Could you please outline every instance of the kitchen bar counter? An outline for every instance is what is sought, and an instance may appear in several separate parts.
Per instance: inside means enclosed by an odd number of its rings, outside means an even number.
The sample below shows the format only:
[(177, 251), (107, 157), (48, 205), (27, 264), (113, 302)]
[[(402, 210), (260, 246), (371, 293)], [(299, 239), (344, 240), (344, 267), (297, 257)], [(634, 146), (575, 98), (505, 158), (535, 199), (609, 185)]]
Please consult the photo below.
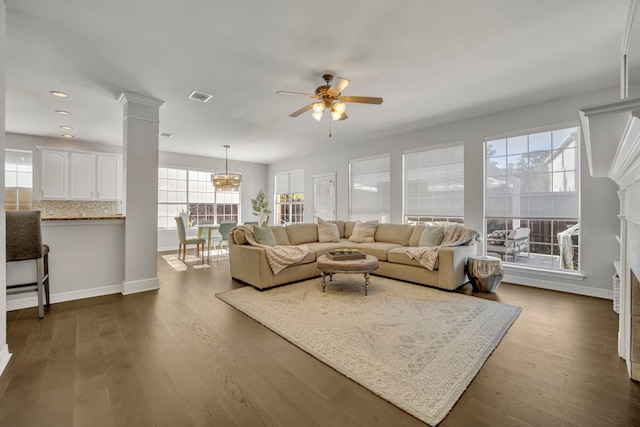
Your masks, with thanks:
[(123, 220), (126, 218), (122, 215), (114, 215), (112, 216), (91, 216), (69, 217), (42, 217), (41, 220), (44, 221), (90, 221), (99, 220)]

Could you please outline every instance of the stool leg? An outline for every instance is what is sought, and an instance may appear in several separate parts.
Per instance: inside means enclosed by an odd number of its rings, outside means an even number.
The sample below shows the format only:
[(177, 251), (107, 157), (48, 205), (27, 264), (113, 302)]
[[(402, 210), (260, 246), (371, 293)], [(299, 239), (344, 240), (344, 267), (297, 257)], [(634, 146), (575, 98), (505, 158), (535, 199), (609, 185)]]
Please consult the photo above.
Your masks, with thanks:
[(44, 288), (43, 284), (44, 268), (43, 261), (42, 257), (36, 260), (37, 268), (37, 282), (38, 304), (38, 315), (41, 320), (44, 316), (43, 295), (43, 288)]
[(50, 297), (49, 280), (48, 257), (48, 253), (43, 257), (44, 271), (44, 280), (43, 278), (45, 294), (46, 305), (49, 306), (50, 304)]

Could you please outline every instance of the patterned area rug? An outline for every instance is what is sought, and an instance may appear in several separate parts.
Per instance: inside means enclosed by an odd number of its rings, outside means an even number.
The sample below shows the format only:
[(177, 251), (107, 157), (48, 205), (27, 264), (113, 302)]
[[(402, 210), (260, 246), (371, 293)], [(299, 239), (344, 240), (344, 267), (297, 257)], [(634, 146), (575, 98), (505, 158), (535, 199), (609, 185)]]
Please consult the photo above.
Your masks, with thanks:
[(432, 289), (376, 276), (372, 277), (368, 296), (364, 296), (363, 278), (359, 275), (341, 275), (328, 282), (326, 292), (322, 292), (320, 279), (313, 279), (260, 292), (249, 286), (218, 294), (219, 298), (253, 318), (292, 343), (383, 398), (428, 424), (435, 425), (444, 419), (518, 316), (522, 308), (474, 297)]

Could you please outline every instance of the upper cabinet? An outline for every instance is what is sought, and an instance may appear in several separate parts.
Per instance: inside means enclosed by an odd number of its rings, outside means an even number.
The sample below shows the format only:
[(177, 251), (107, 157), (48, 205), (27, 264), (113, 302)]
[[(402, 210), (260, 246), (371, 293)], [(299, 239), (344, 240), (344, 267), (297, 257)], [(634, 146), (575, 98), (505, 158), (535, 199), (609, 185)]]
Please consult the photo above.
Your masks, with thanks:
[(40, 149), (41, 161), (41, 195), (43, 199), (67, 199), (67, 152), (47, 149)]
[(112, 154), (56, 150), (41, 148), (41, 195), (43, 199), (92, 200), (119, 200), (121, 191), (121, 156)]
[(120, 200), (121, 176), (120, 156), (116, 155), (102, 154), (96, 154), (96, 199), (101, 200)]

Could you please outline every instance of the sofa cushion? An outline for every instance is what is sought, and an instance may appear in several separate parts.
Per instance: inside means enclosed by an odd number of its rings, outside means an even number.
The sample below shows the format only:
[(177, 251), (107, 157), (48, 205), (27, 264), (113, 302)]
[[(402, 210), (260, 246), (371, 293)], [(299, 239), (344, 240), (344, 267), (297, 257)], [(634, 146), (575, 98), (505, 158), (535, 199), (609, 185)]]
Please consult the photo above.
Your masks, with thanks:
[(376, 242), (386, 242), (399, 244), (405, 246), (409, 244), (409, 240), (413, 231), (413, 226), (405, 224), (390, 224), (384, 223), (378, 225), (375, 234), (374, 238)]
[(233, 231), (233, 240), (236, 244), (241, 245), (247, 244), (248, 243), (246, 239), (243, 231), (239, 229), (237, 229)]
[(419, 262), (418, 260), (410, 258), (407, 254), (408, 247), (400, 247), (394, 248), (388, 251), (387, 257), (389, 262), (393, 263), (406, 265), (420, 267), (424, 268)]
[(328, 222), (320, 218), (317, 219), (318, 237), (318, 242), (340, 242), (340, 235), (338, 227), (336, 224)]
[(444, 235), (444, 227), (434, 226), (427, 226), (423, 231), (418, 246), (423, 247), (431, 247), (440, 245), (443, 239)]
[(487, 236), (487, 244), (492, 245), (504, 245), (507, 234), (507, 230), (496, 230), (492, 232)]
[(335, 224), (338, 228), (340, 239), (345, 238), (345, 221), (339, 220), (330, 220), (327, 222)]
[(350, 241), (358, 243), (367, 243), (376, 241), (374, 238), (378, 224), (378, 220), (374, 220), (365, 222), (358, 221), (354, 226), (353, 231), (349, 239)]
[(270, 228), (272, 231), (274, 235), (276, 242), (277, 246), (278, 245), (288, 246), (291, 245), (286, 229), (282, 226), (271, 226)]
[(270, 246), (276, 246), (276, 241), (275, 237), (273, 233), (269, 227), (253, 227), (254, 234), (257, 242), (263, 245)]
[(344, 238), (349, 239), (353, 232), (353, 229), (356, 223), (355, 221), (345, 221), (345, 227), (344, 234)]
[(285, 228), (291, 245), (296, 245), (318, 241), (318, 231), (316, 223), (299, 223), (297, 224), (293, 224), (286, 227)]
[(352, 244), (348, 247), (358, 250), (366, 254), (374, 256), (380, 260), (378, 261), (387, 261), (387, 253), (392, 249), (397, 248), (402, 246), (394, 243), (380, 242), (373, 242), (369, 243), (360, 243)]
[(339, 242), (326, 242), (322, 243), (318, 242), (310, 243), (305, 244), (308, 246), (310, 252), (315, 252), (316, 258), (328, 252), (333, 250), (342, 248), (347, 247), (346, 245), (349, 241), (343, 240)]
[(409, 240), (409, 246), (417, 247), (419, 244), (420, 239), (422, 235), (422, 233), (426, 227), (426, 225), (421, 224), (417, 224), (413, 227), (413, 231)]

